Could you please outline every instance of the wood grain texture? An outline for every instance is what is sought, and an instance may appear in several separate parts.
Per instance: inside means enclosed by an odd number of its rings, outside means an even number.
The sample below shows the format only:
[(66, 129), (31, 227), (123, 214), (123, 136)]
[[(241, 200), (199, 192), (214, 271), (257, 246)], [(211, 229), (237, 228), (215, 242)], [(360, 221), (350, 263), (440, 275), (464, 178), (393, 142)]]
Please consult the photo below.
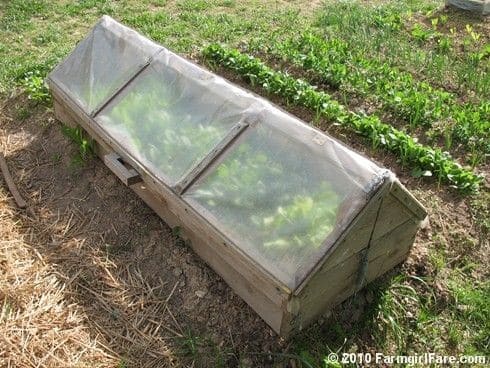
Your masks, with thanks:
[(126, 167), (122, 161), (120, 156), (113, 152), (103, 156), (103, 161), (108, 168), (127, 186), (133, 185), (142, 181), (142, 179), (138, 172), (132, 168)]
[[(357, 290), (356, 282), (360, 268), (362, 254), (369, 244), (367, 271), (365, 278), (365, 284), (380, 276), (407, 257), (419, 226), (420, 218), (401, 201), (393, 193), (394, 187), (399, 193), (404, 189), (397, 180), (392, 180), (384, 185), (354, 221), (344, 237), (303, 289), (289, 301), (289, 305), (284, 308), (285, 316), (283, 320), (282, 333), (287, 334), (306, 327), (326, 311), (342, 301)], [(379, 208), (379, 215), (375, 224), (377, 209)], [(371, 243), (369, 243), (371, 233)]]

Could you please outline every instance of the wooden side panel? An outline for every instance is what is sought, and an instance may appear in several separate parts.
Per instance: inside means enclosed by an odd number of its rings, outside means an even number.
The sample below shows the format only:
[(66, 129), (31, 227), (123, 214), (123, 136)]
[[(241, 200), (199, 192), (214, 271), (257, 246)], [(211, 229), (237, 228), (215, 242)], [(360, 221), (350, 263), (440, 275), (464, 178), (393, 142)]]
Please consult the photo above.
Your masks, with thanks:
[(75, 119), (72, 114), (70, 114), (68, 110), (64, 108), (62, 104), (59, 100), (55, 99), (54, 100), (54, 109), (56, 118), (68, 126), (73, 128), (78, 126)]
[(149, 206), (172, 227), (179, 226), (183, 229), (183, 237), (189, 239), (195, 252), (206, 262), (278, 333), (285, 336), (305, 327), (328, 309), (339, 303), (355, 292), (362, 252), (367, 246), (371, 237), (366, 278), (368, 283), (405, 259), (413, 242), (420, 218), (426, 211), (417, 203), (412, 205), (409, 193), (397, 182), (391, 182), (382, 187), (358, 216), (323, 263), (318, 265), (307, 281), (292, 295), (291, 291), (281, 284), (251, 260), (239, 252), (229, 241), (188, 205), (175, 193), (134, 162), (117, 143), (112, 141), (88, 116), (65, 97), (54, 92), (56, 117), (71, 125), (78, 124), (98, 143), (97, 150), (100, 157), (115, 152), (122, 156), (125, 162), (133, 166), (144, 181), (130, 186)]
[[(420, 221), (391, 191), (398, 185), (396, 181), (380, 198), (375, 198), (362, 215), (350, 229), (346, 236), (325, 262), (300, 293), (290, 301), (288, 311), (291, 315), (285, 317), (284, 324), (291, 324), (282, 328), (284, 333), (304, 328), (329, 309), (342, 301), (355, 292), (363, 251), (367, 247), (372, 232), (371, 245), (368, 254), (368, 265), (365, 280), (369, 282), (378, 277), (405, 259), (414, 240)], [(375, 225), (376, 215), (379, 207), (378, 218)], [(379, 199), (382, 199), (381, 208)]]
[[(355, 292), (361, 258), (361, 252), (353, 255), (344, 261), (329, 269), (323, 276), (323, 287), (316, 293), (315, 298), (298, 296), (297, 300), (289, 302), (295, 306), (297, 315), (291, 317), (290, 325), (282, 327), (284, 335), (306, 327), (324, 313), (343, 301)], [(418, 225), (413, 220), (409, 220), (377, 240), (372, 245), (368, 257), (368, 263), (366, 277), (366, 283), (370, 282), (377, 278), (406, 259), (414, 240)]]
[[(381, 197), (374, 199), (358, 221), (349, 232), (349, 235), (343, 239), (333, 252), (328, 257), (318, 273), (322, 273), (342, 262), (368, 245), (369, 240), (378, 211), (378, 207), (381, 201)], [(381, 237), (414, 216), (390, 193), (382, 198), (381, 209), (379, 207), (380, 219), (377, 223), (372, 236), (373, 241)]]
[[(144, 202), (172, 227), (178, 226), (182, 228), (182, 237), (189, 240), (194, 251), (230, 285), (236, 293), (250, 305), (275, 332), (279, 333), (283, 316), (282, 306), (289, 297), (289, 293), (275, 285), (245, 260), (233, 253), (233, 249), (224, 241), (220, 239), (206, 228), (206, 223), (202, 223), (192, 216), (191, 209), (177, 200), (169, 201), (154, 190), (155, 183), (143, 174), (144, 182), (136, 184), (130, 186)], [(96, 149), (97, 153), (101, 158), (114, 152), (113, 148), (85, 123), (80, 117), (76, 116), (75, 112), (67, 108), (55, 98), (55, 114), (57, 119), (72, 126), (81, 126), (97, 142)], [(177, 196), (169, 191), (169, 196)]]
[(268, 296), (264, 294), (260, 284), (250, 282), (223, 259), (213, 246), (203, 241), (200, 236), (187, 229), (180, 219), (169, 209), (164, 199), (158, 197), (143, 185), (136, 185), (131, 187), (148, 205), (151, 208), (172, 227), (178, 226), (182, 227), (182, 232), (181, 236), (185, 239), (190, 241), (191, 246), (196, 253), (227, 282), (230, 287), (256, 311), (271, 327), (275, 331), (279, 333), (282, 317), (282, 311), (281, 306), (273, 302)]
[(375, 222), (377, 212), (380, 199), (380, 197), (371, 203), (357, 223), (351, 228), (348, 235), (340, 242), (336, 248), (328, 257), (323, 265), (309, 282), (311, 283), (316, 281), (312, 279), (318, 279), (317, 282), (324, 277), (320, 276), (325, 273), (330, 269), (349, 258), (356, 253), (368, 245), (369, 237)]
[(401, 202), (395, 197), (390, 193), (384, 197), (380, 211), (379, 219), (376, 224), (373, 234), (372, 239), (375, 240), (381, 237), (388, 232), (395, 228), (409, 219), (413, 218), (413, 216)]
[(412, 212), (421, 222), (427, 217), (427, 211), (417, 199), (403, 186), (401, 184), (399, 181), (395, 181), (392, 187), (391, 194), (395, 197), (406, 206), (406, 208)]

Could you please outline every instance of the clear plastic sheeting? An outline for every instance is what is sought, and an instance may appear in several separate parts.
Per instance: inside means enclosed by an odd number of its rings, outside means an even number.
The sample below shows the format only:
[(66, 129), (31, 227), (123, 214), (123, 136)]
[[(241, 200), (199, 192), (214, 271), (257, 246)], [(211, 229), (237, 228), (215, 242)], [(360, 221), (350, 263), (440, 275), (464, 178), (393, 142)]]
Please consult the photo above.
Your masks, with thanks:
[(367, 201), (368, 195), (382, 180), (381, 171), (369, 161), (355, 156), (341, 145), (312, 129), (307, 129), (289, 116), (275, 110), (263, 115), (263, 119), (257, 126), (250, 129), (184, 196), (187, 201), (253, 259), (291, 289), (295, 288), (335, 241), (354, 216)]
[(112, 138), (122, 143), (129, 153), (168, 185), (173, 186), (198, 164), (226, 135), (234, 125), (253, 115), (255, 100), (239, 90), (232, 93), (223, 88), (222, 81), (171, 53), (163, 50), (135, 80), (97, 116), (96, 120)]
[[(386, 171), (323, 133), (307, 125), (261, 98), (242, 89), (180, 57), (105, 16), (67, 58), (50, 74), (50, 80), (91, 116), (90, 121), (127, 156), (131, 157), (136, 169), (147, 174), (160, 185), (175, 189), (175, 193), (242, 253), (292, 291), (299, 285), (335, 242), (385, 178)], [(179, 187), (182, 181), (191, 185)]]
[(162, 47), (146, 39), (133, 30), (121, 25), (108, 16), (103, 16), (86, 38), (81, 41), (73, 52), (60, 64), (53, 71), (49, 77), (70, 95), (77, 104), (90, 114), (120, 87), (157, 52), (162, 49)]

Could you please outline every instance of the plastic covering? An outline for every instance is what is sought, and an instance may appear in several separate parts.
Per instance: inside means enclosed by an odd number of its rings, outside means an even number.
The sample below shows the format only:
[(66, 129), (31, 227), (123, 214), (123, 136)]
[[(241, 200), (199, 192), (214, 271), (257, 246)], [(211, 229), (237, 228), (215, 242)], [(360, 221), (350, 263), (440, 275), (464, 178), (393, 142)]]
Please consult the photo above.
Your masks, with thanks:
[(306, 126), (290, 116), (268, 106), (257, 125), (249, 129), (186, 193), (183, 197), (245, 252), (290, 288), (294, 289), (333, 243), (366, 201), (367, 195), (380, 181), (377, 167), (367, 160), (354, 154), (335, 141)]
[[(239, 250), (289, 288), (295, 289), (334, 243), (384, 179), (386, 171), (323, 133), (307, 125), (264, 100), (189, 62), (139, 35), (108, 17), (104, 16), (91, 33), (49, 77), (88, 113), (97, 112), (93, 120), (143, 168), (164, 185), (173, 188), (185, 178), (192, 177), (191, 184), (183, 194), (175, 192), (213, 226), (229, 239)], [(222, 144), (239, 123), (246, 121), (251, 124), (229, 145)], [(211, 165), (199, 165), (214, 153)], [(144, 68), (145, 60), (152, 61)]]
[(108, 16), (104, 16), (98, 23), (87, 37), (81, 41), (65, 61), (58, 65), (49, 76), (66, 92), (89, 114), (109, 97), (153, 55), (163, 48), (141, 36), (136, 32), (121, 25)]
[(246, 116), (253, 115), (256, 103), (253, 99), (241, 93), (230, 94), (222, 80), (216, 78), (168, 51), (164, 50), (155, 57), (150, 66), (143, 71), (133, 82), (98, 115), (96, 119), (114, 139), (123, 142), (129, 153), (142, 163), (160, 179), (172, 186), (180, 180), (202, 160), (214, 146), (218, 144), (237, 123), (243, 121)]

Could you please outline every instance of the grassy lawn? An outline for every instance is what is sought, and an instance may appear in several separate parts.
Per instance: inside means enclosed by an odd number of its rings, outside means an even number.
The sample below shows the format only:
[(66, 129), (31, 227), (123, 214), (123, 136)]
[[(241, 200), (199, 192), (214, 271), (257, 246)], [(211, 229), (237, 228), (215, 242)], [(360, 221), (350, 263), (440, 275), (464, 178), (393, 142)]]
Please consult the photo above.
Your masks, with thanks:
[[(87, 0), (73, 1), (13, 0), (0, 3), (0, 145), (8, 153), (8, 132), (12, 123), (38, 124), (41, 128), (62, 130), (53, 120), (52, 105), (42, 79), (83, 37), (102, 14), (109, 15), (167, 47), (198, 62), (271, 100), (393, 170), (429, 211), (430, 225), (419, 233), (411, 256), (405, 263), (322, 317), (321, 321), (286, 343), (261, 332), (259, 337), (235, 336), (233, 330), (240, 330), (243, 319), (226, 322), (230, 330), (196, 328), (183, 316), (172, 319), (179, 328), (169, 325), (155, 333), (165, 350), (141, 350), (116, 346), (129, 338), (122, 333), (108, 332), (103, 344), (97, 342), (102, 329), (90, 322), (90, 314), (84, 311), (77, 324), (88, 331), (85, 345), (77, 345), (63, 334), (58, 337), (60, 344), (66, 344), (66, 355), (53, 360), (59, 348), (36, 356), (19, 353), (9, 361), (2, 351), (2, 343), (11, 346), (16, 329), (28, 322), (16, 322), (16, 313), (24, 313), (28, 305), (36, 311), (36, 301), (9, 285), (16, 272), (7, 262), (44, 263), (42, 284), (53, 277), (58, 301), (83, 312), (81, 299), (74, 303), (63, 285), (73, 282), (72, 274), (65, 275), (55, 262), (48, 266), (33, 252), (36, 231), (10, 204), (3, 184), (0, 188), (0, 227), (4, 229), (0, 258), (0, 368), (12, 362), (16, 366), (63, 366), (71, 362), (77, 367), (94, 366), (244, 366), (338, 367), (327, 359), (329, 353), (375, 353), (412, 355), (433, 352), (442, 355), (490, 355), (490, 290), (488, 260), (490, 244), (490, 195), (488, 177), (490, 169), (490, 23), (468, 14), (442, 9), (442, 1), (401, 0), (395, 3), (382, 1), (352, 2), (285, 0), (183, 0), (177, 1), (155, 0)], [(284, 74), (277, 74), (294, 88), (311, 88), (322, 93), (321, 108), (260, 78), (262, 66)], [(202, 51), (214, 42), (256, 59), (254, 74), (248, 69)], [(88, 143), (75, 132), (65, 130), (65, 141), (72, 137), (71, 154), (80, 172), (91, 172)], [(40, 312), (28, 320), (33, 329), (44, 323), (55, 329), (65, 323), (58, 317), (46, 321)], [(424, 147), (424, 157), (411, 155), (400, 142), (407, 137)], [(61, 166), (63, 150), (51, 157), (51, 164), (72, 175), (73, 166)], [(60, 229), (70, 229), (72, 215), (57, 213)], [(427, 157), (435, 149), (445, 161), (437, 169)], [(247, 315), (247, 322), (255, 317), (237, 300), (231, 306)], [(12, 253), (9, 243), (25, 242), (25, 250)], [(20, 163), (15, 176), (21, 184), (25, 170)], [(24, 349), (31, 352), (35, 339), (25, 339)], [(394, 128), (402, 138), (386, 143)], [(133, 327), (146, 345), (147, 331)], [(479, 188), (470, 193), (455, 188)], [(51, 188), (47, 183), (37, 195)], [(99, 262), (111, 262), (104, 254)], [(259, 328), (265, 332), (268, 327), (259, 323)], [(368, 130), (376, 124), (378, 131)]]

